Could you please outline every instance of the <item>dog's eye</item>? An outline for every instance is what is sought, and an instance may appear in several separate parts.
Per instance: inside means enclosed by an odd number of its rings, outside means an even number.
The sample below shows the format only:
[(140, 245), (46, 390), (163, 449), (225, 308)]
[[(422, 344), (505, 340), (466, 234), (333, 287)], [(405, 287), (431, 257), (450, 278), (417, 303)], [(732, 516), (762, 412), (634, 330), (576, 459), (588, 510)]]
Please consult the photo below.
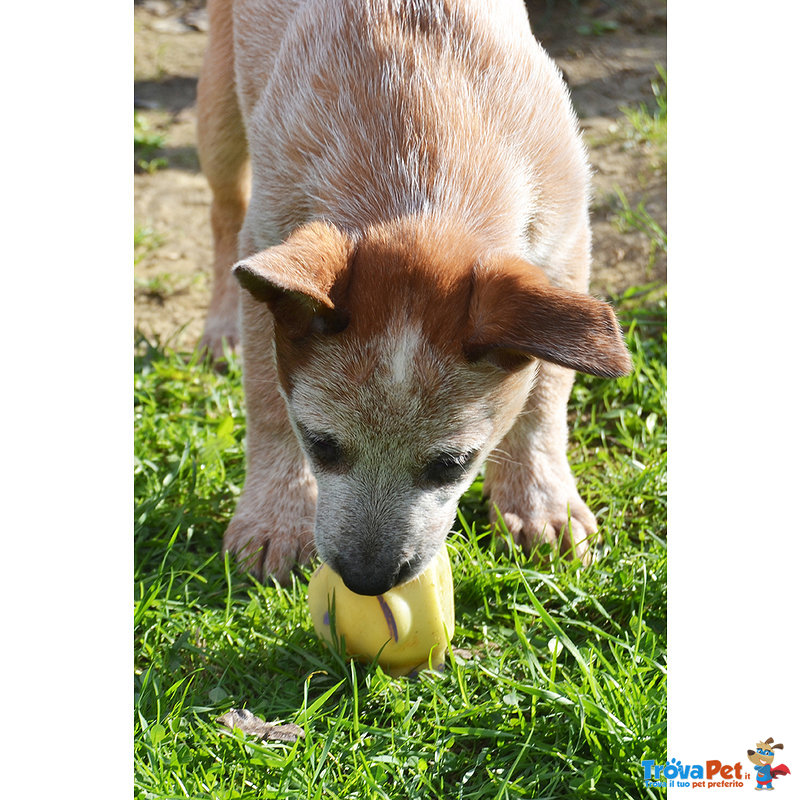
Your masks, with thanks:
[(301, 426), (301, 432), (310, 456), (319, 467), (329, 469), (343, 467), (345, 457), (343, 449), (333, 436), (311, 432)]
[(446, 452), (439, 455), (428, 464), (423, 471), (422, 478), (423, 484), (435, 487), (442, 487), (459, 481), (475, 459), (478, 451), (470, 451), (465, 453), (456, 453)]

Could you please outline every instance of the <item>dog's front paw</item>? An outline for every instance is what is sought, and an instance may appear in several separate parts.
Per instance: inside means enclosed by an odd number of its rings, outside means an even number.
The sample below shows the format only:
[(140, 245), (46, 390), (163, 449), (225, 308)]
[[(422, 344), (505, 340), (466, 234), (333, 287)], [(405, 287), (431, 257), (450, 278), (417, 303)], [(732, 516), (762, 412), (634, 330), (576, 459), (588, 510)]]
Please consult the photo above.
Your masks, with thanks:
[(591, 562), (593, 545), (599, 542), (598, 529), (596, 519), (578, 493), (570, 476), (568, 480), (543, 487), (534, 481), (493, 481), (489, 489), (490, 503), (490, 521), (496, 524), (500, 515), (505, 526), (515, 543), (521, 547), (526, 554), (535, 553), (541, 545), (548, 545), (553, 553), (579, 560), (585, 565)]
[(307, 563), (315, 552), (312, 522), (308, 519), (280, 520), (272, 513), (255, 516), (237, 514), (229, 524), (223, 539), (223, 551), (230, 551), (235, 557), (237, 564), (263, 582), (270, 575), (283, 585), (289, 582), (293, 565)]
[(198, 345), (198, 349), (201, 354), (208, 357), (214, 362), (221, 362), (224, 358), (225, 345), (233, 351), (239, 345), (239, 332), (237, 319), (229, 315), (214, 317), (208, 315), (203, 334)]

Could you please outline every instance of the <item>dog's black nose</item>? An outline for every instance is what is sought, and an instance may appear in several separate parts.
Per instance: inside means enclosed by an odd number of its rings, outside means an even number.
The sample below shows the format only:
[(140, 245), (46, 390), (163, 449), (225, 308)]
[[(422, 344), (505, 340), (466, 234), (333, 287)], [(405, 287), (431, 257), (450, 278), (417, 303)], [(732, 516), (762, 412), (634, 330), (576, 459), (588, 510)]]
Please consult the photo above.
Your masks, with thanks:
[(348, 589), (357, 594), (371, 596), (375, 596), (386, 593), (395, 586), (398, 581), (399, 567), (395, 566), (388, 569), (382, 569), (376, 566), (354, 566), (345, 562), (336, 562), (333, 566), (340, 576)]

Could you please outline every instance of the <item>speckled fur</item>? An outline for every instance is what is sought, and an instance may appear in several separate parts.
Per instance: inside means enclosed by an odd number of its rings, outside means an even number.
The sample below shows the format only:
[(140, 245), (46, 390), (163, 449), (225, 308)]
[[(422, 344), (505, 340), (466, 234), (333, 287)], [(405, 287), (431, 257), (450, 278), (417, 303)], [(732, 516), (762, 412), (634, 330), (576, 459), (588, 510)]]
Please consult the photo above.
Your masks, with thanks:
[[(570, 510), (573, 536), (560, 545), (585, 561), (597, 523), (577, 492), (566, 457), (566, 406), (575, 367), (604, 374), (624, 373), (628, 362), (612, 312), (587, 296), (591, 242), (588, 221), (589, 168), (567, 92), (556, 67), (532, 37), (523, 3), (473, 0), (274, 0), (209, 0), (210, 40), (199, 87), (200, 156), (214, 194), (215, 286), (203, 344), (218, 353), (223, 337), (242, 346), (248, 419), (246, 486), (223, 543), (259, 574), (286, 579), (293, 563), (318, 550), (328, 560), (358, 570), (392, 571), (399, 563), (418, 572), (445, 539), (460, 494), (488, 457), (486, 485), (515, 540), (528, 549), (545, 540), (556, 546)], [(480, 456), (454, 485), (434, 490), (419, 488), (419, 470), (440, 450), (478, 449)], [(301, 426), (324, 432), (347, 444), (353, 460), (346, 472), (312, 469), (301, 445)], [(599, 335), (572, 341), (573, 322), (564, 325), (565, 343), (543, 353), (526, 325), (541, 307), (543, 316), (598, 320)], [(519, 296), (519, 310), (507, 315), (492, 287), (499, 281)], [(560, 339), (559, 324), (548, 323), (547, 338)], [(249, 291), (239, 291), (230, 267), (238, 260), (236, 274)], [(239, 295), (241, 320), (237, 333), (233, 298)]]

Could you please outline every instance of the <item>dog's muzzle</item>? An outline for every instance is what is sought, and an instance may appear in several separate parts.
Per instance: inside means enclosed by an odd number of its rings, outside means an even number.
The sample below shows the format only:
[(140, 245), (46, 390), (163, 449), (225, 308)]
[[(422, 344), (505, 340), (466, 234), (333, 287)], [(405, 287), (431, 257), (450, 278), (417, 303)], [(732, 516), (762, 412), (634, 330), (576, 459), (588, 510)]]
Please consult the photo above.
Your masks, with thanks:
[(417, 574), (420, 559), (414, 559), (400, 563), (392, 563), (384, 565), (370, 561), (368, 557), (355, 562), (351, 560), (335, 559), (331, 566), (340, 576), (348, 589), (355, 593), (362, 595), (375, 596), (386, 593), (397, 585), (405, 582)]

